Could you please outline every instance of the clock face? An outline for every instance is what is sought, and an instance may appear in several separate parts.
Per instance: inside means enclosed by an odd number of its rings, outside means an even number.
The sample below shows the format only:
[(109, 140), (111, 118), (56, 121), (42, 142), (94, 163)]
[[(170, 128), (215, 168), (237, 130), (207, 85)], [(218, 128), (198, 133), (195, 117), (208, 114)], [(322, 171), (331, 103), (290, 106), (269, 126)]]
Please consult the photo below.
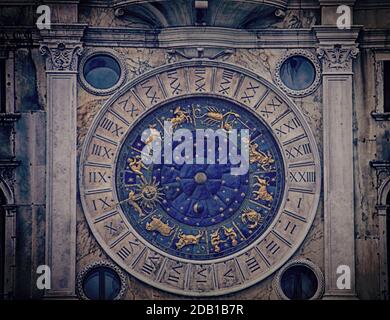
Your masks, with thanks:
[[(80, 168), (80, 187), (83, 209), (94, 236), (112, 259), (131, 274), (151, 285), (164, 290), (185, 295), (210, 296), (237, 291), (262, 280), (285, 263), (302, 242), (308, 231), (315, 215), (320, 191), (320, 175), (318, 153), (314, 140), (302, 116), (294, 105), (269, 83), (248, 71), (226, 64), (194, 61), (162, 67), (130, 83), (116, 93), (105, 105), (97, 116), (84, 143)], [(150, 142), (158, 136), (163, 147), (173, 150), (173, 159), (169, 162), (169, 154), (162, 150), (160, 161), (146, 164), (142, 157)], [(175, 150), (183, 143), (182, 139), (171, 139), (169, 135), (182, 128), (187, 134), (186, 139), (190, 139), (190, 152), (186, 148), (184, 161), (175, 161)], [(235, 150), (238, 155), (248, 151), (248, 170), (232, 175), (232, 169), (240, 165), (232, 155)], [(206, 140), (205, 149), (198, 153), (202, 138)], [(221, 134), (219, 138), (207, 140), (215, 131)], [(237, 133), (236, 140), (229, 140), (233, 133)], [(210, 161), (211, 150), (215, 161)], [(197, 136), (201, 131), (207, 136)], [(163, 127), (167, 122), (172, 128)], [(149, 132), (147, 139), (142, 135)]]

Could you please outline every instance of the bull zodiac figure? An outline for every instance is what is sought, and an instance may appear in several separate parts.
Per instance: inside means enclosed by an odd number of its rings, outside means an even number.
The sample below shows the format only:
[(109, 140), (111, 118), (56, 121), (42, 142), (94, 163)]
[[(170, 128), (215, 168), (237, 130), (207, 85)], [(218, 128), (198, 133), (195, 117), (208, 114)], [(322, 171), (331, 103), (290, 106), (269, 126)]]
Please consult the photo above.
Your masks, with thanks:
[(151, 221), (150, 222), (146, 224), (146, 230), (151, 231), (158, 231), (161, 235), (165, 236), (169, 236), (174, 228), (170, 227), (168, 223), (163, 223), (158, 217), (154, 216), (153, 216)]
[[(227, 132), (231, 131), (233, 128), (233, 124), (236, 119), (240, 118), (240, 115), (234, 112), (230, 111), (223, 114), (213, 107), (208, 107), (206, 113), (202, 115), (196, 115), (196, 118), (200, 119), (205, 117), (206, 119), (204, 122), (209, 125), (217, 124), (221, 126), (219, 127)], [(195, 111), (200, 111), (200, 108)]]
[(167, 120), (170, 121), (172, 125), (172, 129), (174, 129), (181, 124), (188, 123), (193, 123), (193, 120), (189, 112), (183, 111), (179, 105), (174, 111), (174, 113), (173, 111), (174, 117), (170, 119)]
[(249, 148), (249, 156), (250, 162), (251, 164), (256, 163), (260, 165), (263, 170), (268, 170), (271, 164), (273, 164), (275, 161), (270, 154), (271, 153), (266, 154), (263, 152), (258, 150), (258, 144), (254, 143), (252, 143)]
[(258, 225), (260, 223), (263, 221), (263, 217), (259, 213), (254, 210), (250, 208), (246, 208), (243, 212), (241, 216), (241, 219), (244, 224), (248, 223), (248, 228), (251, 229), (255, 229)]
[(273, 200), (273, 196), (269, 193), (268, 194), (267, 187), (269, 186), (269, 182), (265, 179), (259, 178), (261, 177), (256, 176), (255, 178), (257, 179), (257, 183), (254, 184), (254, 187), (258, 187), (258, 190), (253, 191), (253, 194), (255, 194), (255, 200), (263, 200), (269, 202), (270, 202)]
[(181, 231), (178, 235), (179, 239), (177, 243), (176, 244), (177, 249), (181, 250), (184, 246), (191, 245), (195, 245), (199, 244), (199, 242), (203, 235), (203, 231), (199, 231), (197, 235), (193, 235), (189, 234), (190, 235), (183, 234)]

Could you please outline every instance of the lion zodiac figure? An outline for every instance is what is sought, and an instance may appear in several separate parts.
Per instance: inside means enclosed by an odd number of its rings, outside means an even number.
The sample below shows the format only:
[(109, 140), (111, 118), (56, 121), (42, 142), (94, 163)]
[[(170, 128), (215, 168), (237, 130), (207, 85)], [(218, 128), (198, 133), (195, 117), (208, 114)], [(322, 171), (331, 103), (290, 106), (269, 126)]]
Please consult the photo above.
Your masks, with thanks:
[(153, 216), (151, 221), (146, 224), (146, 230), (151, 231), (158, 231), (161, 235), (165, 236), (169, 236), (174, 228), (170, 227), (168, 223), (163, 223), (158, 217), (154, 216)]
[(260, 223), (263, 221), (263, 216), (262, 218), (261, 214), (250, 208), (247, 208), (242, 212), (241, 219), (244, 224), (248, 223), (248, 228), (251, 229), (255, 229), (258, 225)]
[(255, 200), (263, 200), (269, 202), (270, 202), (273, 200), (273, 196), (267, 191), (267, 187), (269, 186), (269, 182), (265, 179), (259, 178), (261, 177), (256, 176), (255, 178), (257, 179), (257, 183), (253, 184), (255, 185), (253, 186), (258, 188), (258, 190), (253, 191), (253, 194), (255, 194)]
[(177, 249), (181, 249), (185, 246), (190, 245), (195, 245), (199, 244), (199, 242), (203, 235), (203, 231), (199, 231), (197, 235), (190, 235), (192, 234), (187, 235), (180, 232), (178, 236), (179, 238), (178, 242), (176, 244)]

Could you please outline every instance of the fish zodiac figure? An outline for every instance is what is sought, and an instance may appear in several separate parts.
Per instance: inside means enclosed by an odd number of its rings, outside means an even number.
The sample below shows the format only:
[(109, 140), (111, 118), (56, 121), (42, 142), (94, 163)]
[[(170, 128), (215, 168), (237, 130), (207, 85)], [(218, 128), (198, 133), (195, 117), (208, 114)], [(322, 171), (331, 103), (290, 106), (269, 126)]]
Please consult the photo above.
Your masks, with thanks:
[(161, 235), (165, 236), (169, 236), (171, 233), (173, 229), (173, 227), (170, 227), (168, 223), (163, 223), (158, 217), (154, 216), (153, 216), (151, 221), (146, 224), (146, 230), (151, 231), (158, 231)]
[(242, 212), (241, 219), (244, 224), (248, 223), (248, 228), (251, 229), (255, 229), (263, 220), (263, 216), (262, 218), (261, 214), (250, 208), (247, 208)]
[(144, 178), (143, 174), (141, 170), (143, 169), (147, 169), (147, 167), (143, 164), (141, 156), (138, 155), (133, 158), (129, 158), (127, 161), (129, 165), (129, 167), (135, 174), (140, 175), (141, 178)]
[(255, 200), (263, 200), (268, 202), (272, 202), (273, 198), (273, 197), (267, 190), (267, 186), (268, 188), (269, 184), (266, 179), (263, 179), (257, 176), (254, 177), (257, 179), (257, 183), (254, 184), (255, 189), (257, 186), (258, 190), (253, 191), (253, 194), (255, 194)]
[(251, 164), (256, 163), (260, 165), (263, 170), (268, 170), (271, 164), (273, 164), (275, 161), (270, 154), (271, 153), (266, 154), (263, 152), (258, 150), (258, 144), (254, 143), (251, 143), (249, 149), (249, 156), (250, 162)]
[(187, 235), (180, 232), (178, 236), (179, 238), (178, 242), (176, 244), (177, 249), (181, 249), (185, 246), (190, 245), (195, 245), (199, 244), (199, 242), (203, 235), (203, 231), (199, 231), (197, 235)]

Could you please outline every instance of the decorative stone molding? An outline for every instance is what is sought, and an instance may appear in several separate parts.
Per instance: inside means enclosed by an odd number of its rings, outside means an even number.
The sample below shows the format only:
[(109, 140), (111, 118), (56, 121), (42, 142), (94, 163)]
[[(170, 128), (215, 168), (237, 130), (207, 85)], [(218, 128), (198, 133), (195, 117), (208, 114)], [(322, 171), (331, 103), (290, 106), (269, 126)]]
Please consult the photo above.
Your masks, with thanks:
[(116, 272), (120, 279), (121, 284), (121, 288), (119, 293), (115, 298), (114, 300), (120, 300), (124, 295), (127, 289), (127, 283), (126, 279), (127, 279), (123, 271), (116, 265), (108, 261), (102, 260), (103, 261), (98, 261), (90, 264), (80, 271), (77, 277), (77, 293), (80, 299), (85, 300), (89, 300), (89, 299), (85, 294), (83, 288), (83, 282), (86, 275), (95, 268), (102, 267), (110, 268), (111, 269)]
[(81, 44), (76, 45), (72, 44), (67, 47), (65, 43), (61, 42), (55, 46), (47, 45), (43, 45), (39, 48), (42, 55), (47, 56), (46, 67), (48, 71), (77, 71), (78, 56), (80, 56), (83, 50)]
[(300, 265), (308, 268), (313, 271), (317, 279), (318, 285), (317, 290), (313, 296), (310, 300), (316, 300), (321, 299), (325, 287), (324, 276), (320, 268), (315, 264), (311, 261), (306, 259), (298, 259), (289, 262), (278, 271), (274, 278), (272, 283), (273, 287), (277, 294), (280, 299), (285, 300), (290, 300), (284, 293), (281, 284), (282, 277), (285, 271), (291, 267)]
[(332, 72), (334, 71), (339, 72), (352, 72), (352, 60), (356, 58), (360, 50), (356, 47), (346, 48), (340, 45), (335, 45), (332, 47), (320, 47), (317, 51), (319, 59), (323, 60), (324, 72)]
[[(294, 49), (286, 52), (277, 63), (274, 74), (274, 80), (277, 85), (285, 92), (289, 95), (295, 97), (304, 97), (309, 95), (315, 91), (318, 87), (321, 81), (321, 66), (317, 58), (314, 54), (309, 51), (301, 49)], [(310, 60), (314, 67), (315, 71), (315, 78), (312, 84), (307, 88), (303, 90), (294, 90), (286, 86), (283, 82), (280, 75), (280, 71), (283, 64), (286, 60), (293, 56), (301, 56), (306, 58)]]
[[(390, 192), (390, 183), (388, 185), (388, 181), (390, 178), (390, 161), (381, 161), (375, 160), (370, 162), (370, 166), (376, 170), (377, 182), (377, 188), (378, 192), (377, 197), (377, 206), (386, 205), (386, 199), (387, 193)], [(389, 190), (384, 190), (386, 186), (389, 188)]]
[(171, 61), (177, 59), (174, 57), (180, 57), (186, 60), (190, 60), (199, 58), (203, 58), (211, 60), (215, 60), (219, 58), (222, 58), (227, 57), (233, 54), (235, 50), (229, 49), (214, 49), (199, 47), (192, 50), (178, 49), (170, 49), (167, 51), (168, 55), (172, 58), (168, 59)]
[[(120, 87), (124, 83), (127, 78), (128, 71), (124, 62), (124, 58), (116, 51), (112, 49), (106, 48), (91, 48), (82, 56), (79, 67), (79, 78), (80, 82), (84, 89), (93, 94), (98, 95), (108, 95), (112, 93)], [(89, 59), (100, 54), (108, 55), (109, 56), (116, 60), (120, 67), (121, 73), (120, 77), (118, 81), (115, 85), (110, 88), (106, 89), (99, 89), (94, 87), (90, 85), (86, 79), (85, 79), (83, 70), (85, 65)]]

